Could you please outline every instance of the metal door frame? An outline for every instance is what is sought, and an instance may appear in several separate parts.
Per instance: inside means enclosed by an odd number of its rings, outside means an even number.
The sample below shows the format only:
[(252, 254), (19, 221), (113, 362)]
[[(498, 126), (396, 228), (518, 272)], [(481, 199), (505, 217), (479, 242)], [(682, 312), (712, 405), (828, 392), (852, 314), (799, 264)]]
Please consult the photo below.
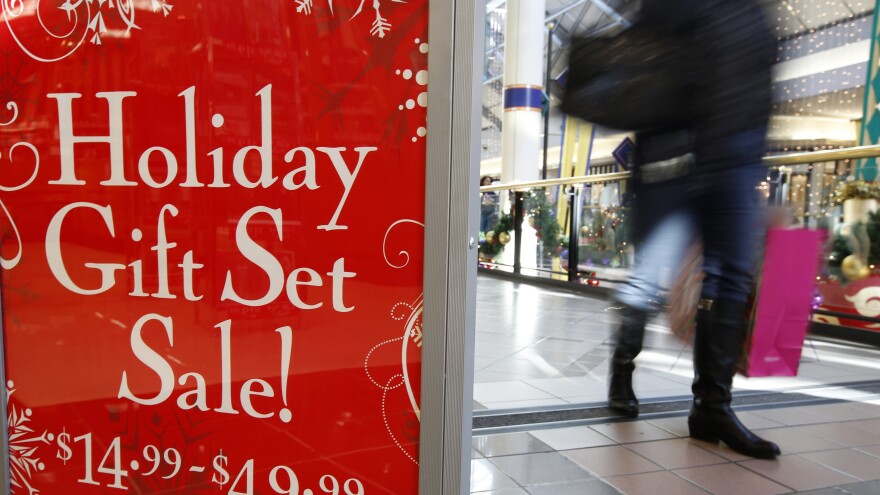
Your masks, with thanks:
[(429, 5), (428, 112), (426, 201), (424, 341), (422, 375), (420, 462), (420, 495), (449, 495), (470, 493), (470, 474), (473, 396), (473, 375), (477, 261), (479, 174), (485, 4), (474, 0), (431, 0)]

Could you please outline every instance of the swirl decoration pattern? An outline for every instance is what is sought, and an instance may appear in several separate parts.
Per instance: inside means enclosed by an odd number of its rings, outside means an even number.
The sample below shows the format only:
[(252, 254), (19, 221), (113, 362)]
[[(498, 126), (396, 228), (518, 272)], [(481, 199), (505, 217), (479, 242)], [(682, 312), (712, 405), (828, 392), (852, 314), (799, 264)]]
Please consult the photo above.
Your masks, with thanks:
[(7, 126), (13, 123), (18, 117), (18, 105), (14, 102), (9, 102), (5, 105), (8, 111), (12, 112), (12, 116), (9, 121), (4, 122), (0, 122), (0, 126)]
[(388, 433), (397, 446), (407, 458), (417, 465), (419, 464), (418, 460), (409, 453), (403, 446), (391, 426), (389, 419), (388, 412), (385, 406), (387, 401), (388, 391), (393, 389), (397, 386), (391, 386), (393, 381), (403, 379), (399, 374), (392, 377), (383, 389), (382, 405), (383, 415), (383, 419)]
[[(413, 463), (419, 463), (401, 443), (390, 422), (398, 420), (399, 416), (395, 414), (389, 414), (388, 404), (391, 394), (406, 394), (399, 399), (407, 401), (416, 421), (420, 421), (420, 406), (409, 369), (414, 363), (412, 356), (418, 355), (422, 346), (423, 332), (422, 318), (424, 306), (423, 296), (421, 293), (414, 302), (398, 302), (391, 307), (389, 316), (391, 320), (402, 324), (402, 328), (398, 327), (398, 331), (402, 330), (402, 335), (375, 345), (367, 354), (364, 361), (365, 372), (370, 381), (383, 392), (381, 408), (387, 432), (398, 447)], [(412, 224), (424, 227), (424, 223), (410, 219), (403, 219), (395, 222), (388, 228), (384, 236), (382, 250), (385, 261), (391, 268), (400, 269), (407, 267), (410, 263), (410, 253), (404, 249), (397, 252), (395, 261), (389, 260), (388, 237), (400, 225)], [(372, 372), (371, 359), (377, 352), (397, 352), (400, 360), (400, 369), (391, 376), (378, 377)], [(387, 367), (381, 367), (381, 371), (386, 371)]]
[[(14, 41), (25, 54), (36, 61), (48, 63), (60, 61), (68, 57), (78, 50), (87, 40), (95, 45), (102, 45), (102, 37), (110, 33), (105, 22), (105, 13), (114, 13), (125, 27), (126, 36), (132, 29), (140, 29), (135, 22), (135, 0), (74, 0), (65, 0), (57, 9), (67, 16), (67, 26), (60, 31), (56, 31), (49, 27), (49, 23), (44, 20), (45, 10), (41, 5), (43, 0), (0, 0), (3, 19)], [(16, 31), (14, 20), (35, 15), (41, 29), (50, 37), (68, 42), (60, 45), (69, 47), (64, 51), (51, 55), (42, 54), (28, 46)], [(174, 8), (164, 0), (149, 0), (154, 13), (162, 12), (166, 18)]]
[[(421, 296), (413, 303), (397, 303), (391, 310), (391, 318), (397, 321), (406, 320), (403, 326), (403, 335), (375, 345), (367, 354), (364, 360), (364, 370), (371, 383), (382, 391), (381, 411), (388, 434), (400, 450), (413, 462), (418, 464), (417, 460), (411, 455), (403, 445), (395, 432), (397, 424), (391, 424), (399, 420), (400, 416), (389, 410), (388, 402), (392, 400), (391, 394), (405, 393), (415, 419), (420, 422), (420, 406), (415, 393), (410, 375), (408, 357), (413, 351), (409, 346), (421, 347), (423, 300)], [(379, 377), (374, 374), (371, 367), (371, 359), (377, 352), (400, 352), (401, 360), (401, 371), (387, 377)], [(380, 366), (380, 370), (387, 371), (387, 366)]]
[[(28, 150), (33, 154), (34, 160), (34, 168), (32, 174), (27, 180), (20, 184), (12, 186), (8, 186), (0, 184), (0, 191), (7, 192), (12, 192), (20, 190), (30, 185), (36, 178), (39, 170), (40, 160), (39, 153), (36, 147), (30, 143), (26, 142), (19, 142), (12, 145), (9, 150), (9, 161), (13, 162), (13, 156), (17, 148), (22, 147)], [(23, 249), (22, 240), (16, 224), (11, 214), (2, 199), (0, 199), (0, 207), (7, 218), (17, 245), (17, 253), (13, 258), (9, 259), (0, 256), (0, 267), (7, 270), (16, 267), (21, 258)], [(0, 126), (8, 126), (14, 123), (18, 117), (18, 105), (14, 102), (9, 102), (5, 107), (14, 113), (9, 121), (0, 123)]]
[(410, 257), (408, 252), (404, 250), (399, 251), (397, 254), (403, 258), (402, 264), (396, 265), (389, 260), (387, 248), (387, 243), (388, 237), (391, 232), (396, 226), (409, 223), (410, 224), (415, 224), (424, 227), (424, 224), (415, 220), (407, 219), (403, 219), (395, 222), (387, 230), (383, 239), (383, 255), (386, 263), (393, 268), (400, 269), (406, 267), (409, 263)]

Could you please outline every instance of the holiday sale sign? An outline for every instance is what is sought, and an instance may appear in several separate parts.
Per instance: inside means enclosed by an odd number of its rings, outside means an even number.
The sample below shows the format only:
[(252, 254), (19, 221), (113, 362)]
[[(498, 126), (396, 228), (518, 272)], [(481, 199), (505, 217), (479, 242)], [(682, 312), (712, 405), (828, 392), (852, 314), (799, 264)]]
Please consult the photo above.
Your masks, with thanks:
[(346, 495), (417, 494), (427, 91), (427, 0), (226, 0), (213, 2), (156, 0), (20, 0), (3, 2), (0, 24), (0, 255), (10, 483), (14, 494), (106, 494), (127, 493)]

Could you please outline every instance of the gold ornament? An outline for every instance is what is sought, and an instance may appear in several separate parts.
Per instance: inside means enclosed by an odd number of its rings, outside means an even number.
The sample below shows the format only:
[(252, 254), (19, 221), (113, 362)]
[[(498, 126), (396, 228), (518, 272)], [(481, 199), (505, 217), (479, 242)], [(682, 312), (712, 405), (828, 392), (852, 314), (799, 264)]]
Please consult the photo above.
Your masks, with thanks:
[(844, 258), (841, 264), (841, 271), (846, 278), (853, 281), (862, 279), (868, 277), (871, 272), (870, 270), (857, 255), (851, 254)]
[(503, 232), (499, 234), (498, 239), (501, 244), (504, 245), (508, 244), (510, 242), (511, 238), (510, 233), (509, 235), (507, 232)]
[(582, 235), (588, 235), (590, 232), (590, 228), (586, 226), (582, 226), (580, 230)]
[(489, 244), (493, 244), (494, 242), (494, 237), (495, 233), (494, 231), (490, 231), (486, 233), (486, 240)]
[(535, 228), (535, 218), (533, 217), (529, 217), (528, 221), (529, 225), (531, 228)]

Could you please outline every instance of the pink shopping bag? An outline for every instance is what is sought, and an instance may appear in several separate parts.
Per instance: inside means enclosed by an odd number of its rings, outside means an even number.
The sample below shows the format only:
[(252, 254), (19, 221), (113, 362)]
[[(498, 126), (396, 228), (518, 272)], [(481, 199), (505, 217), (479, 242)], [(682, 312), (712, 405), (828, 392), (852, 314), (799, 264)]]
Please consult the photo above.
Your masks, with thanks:
[(770, 229), (767, 234), (764, 257), (759, 278), (756, 282), (757, 289), (752, 314), (752, 325), (740, 365), (740, 371), (748, 377), (776, 376), (796, 376), (810, 317), (812, 297), (819, 263), (821, 246), (825, 238), (825, 232), (805, 229)]

